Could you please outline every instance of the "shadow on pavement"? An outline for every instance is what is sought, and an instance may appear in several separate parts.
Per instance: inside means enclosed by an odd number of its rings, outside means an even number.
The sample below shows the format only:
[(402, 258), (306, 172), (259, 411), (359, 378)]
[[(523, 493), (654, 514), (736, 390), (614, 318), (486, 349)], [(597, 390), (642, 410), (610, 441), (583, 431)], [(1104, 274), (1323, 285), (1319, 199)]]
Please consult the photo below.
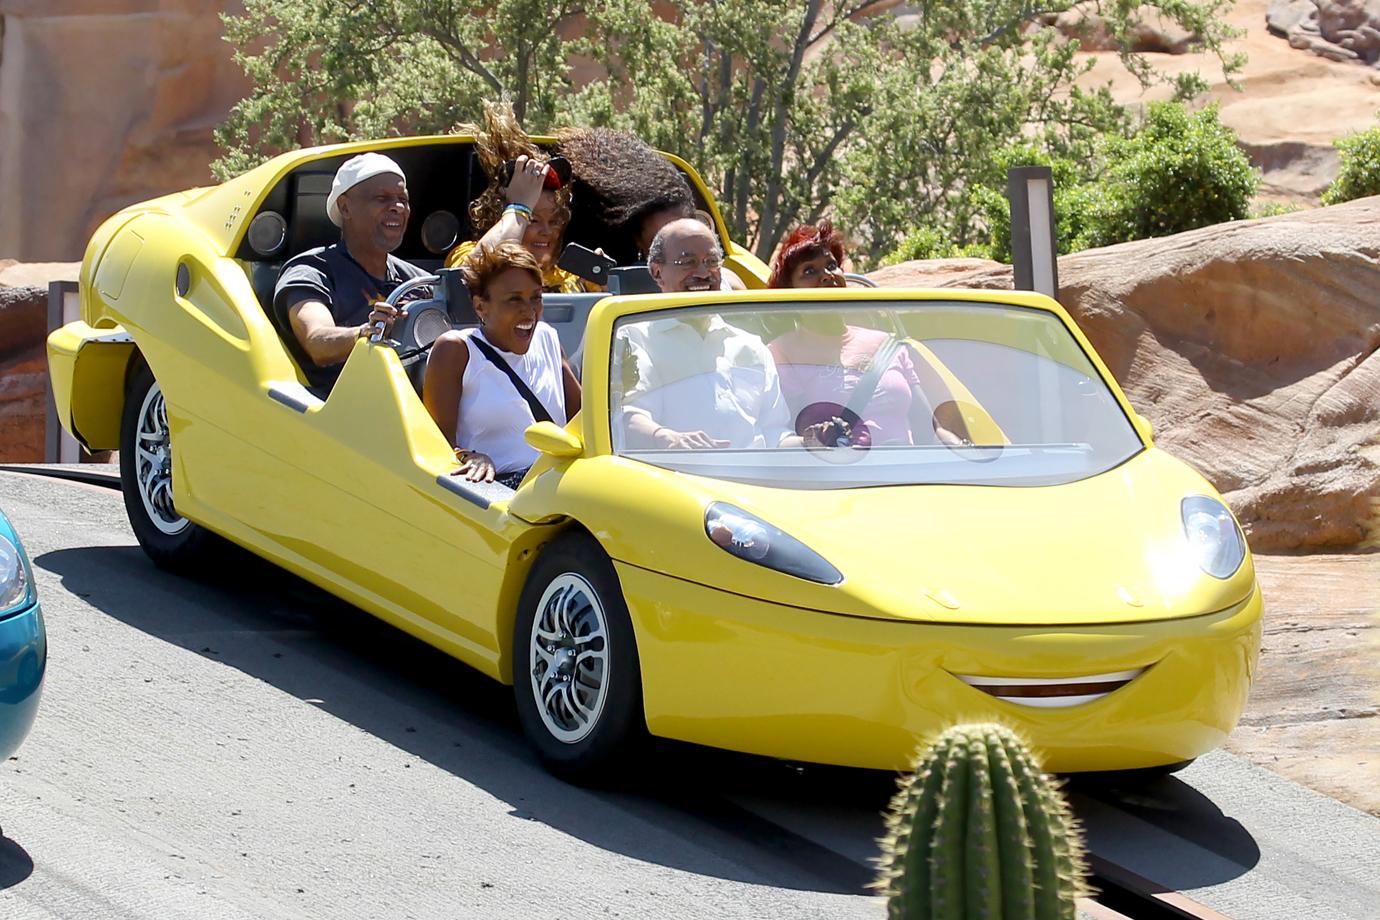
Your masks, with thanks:
[[(612, 791), (574, 788), (548, 775), (528, 748), (517, 720), (511, 689), (274, 566), (233, 547), (216, 573), (191, 579), (157, 570), (136, 546), (107, 546), (53, 550), (34, 559), (34, 564), (61, 576), (64, 588), (110, 616), (159, 639), (229, 665), (298, 698), (320, 700), (317, 707), (508, 802), (513, 817), (542, 822), (582, 841), (637, 859), (709, 876), (785, 888), (862, 895), (873, 874), (869, 868), (729, 801), (733, 795), (861, 809), (862, 823), (882, 833), (881, 811), (895, 785), (892, 775), (830, 768), (800, 768), (775, 761), (667, 742), (658, 744), (645, 763)], [(648, 835), (648, 824), (670, 833)]]
[[(1139, 822), (1193, 846), (1177, 854), (1169, 848), (1153, 855), (1154, 881), (1179, 890), (1206, 888), (1245, 874), (1259, 863), (1262, 855), (1255, 839), (1239, 821), (1224, 814), (1212, 800), (1176, 776), (1164, 776), (1121, 783), (1092, 776), (1072, 777), (1068, 786), (1071, 804), (1083, 820), (1090, 846), (1107, 835), (1126, 835)], [(1111, 821), (1101, 805), (1115, 808)]]
[[(862, 863), (876, 852), (874, 838), (884, 831), (880, 816), (896, 786), (893, 774), (794, 764), (663, 741), (615, 791), (573, 788), (547, 774), (527, 747), (514, 711), (511, 689), (260, 559), (232, 547), (217, 573), (191, 580), (157, 570), (136, 546), (61, 549), (39, 556), (34, 563), (60, 576), (65, 588), (107, 614), (147, 634), (229, 665), (296, 697), (321, 700), (319, 708), (502, 799), (514, 817), (542, 822), (582, 841), (637, 859), (708, 876), (785, 888), (864, 895), (873, 871)], [(1145, 822), (1224, 858), (1170, 860), (1176, 877), (1155, 880), (1179, 888), (1200, 888), (1238, 878), (1259, 861), (1259, 849), (1247, 830), (1189, 785), (1171, 776), (1125, 786), (1081, 780), (1071, 785), (1076, 811), (1080, 796), (1113, 807), (1117, 824)], [(796, 832), (794, 822), (768, 820), (736, 801), (767, 802), (772, 813), (815, 816), (814, 833)], [(667, 833), (646, 834), (648, 824)]]
[(29, 855), (19, 843), (0, 835), (0, 891), (4, 891), (17, 885), (29, 877), (34, 869), (34, 863)]

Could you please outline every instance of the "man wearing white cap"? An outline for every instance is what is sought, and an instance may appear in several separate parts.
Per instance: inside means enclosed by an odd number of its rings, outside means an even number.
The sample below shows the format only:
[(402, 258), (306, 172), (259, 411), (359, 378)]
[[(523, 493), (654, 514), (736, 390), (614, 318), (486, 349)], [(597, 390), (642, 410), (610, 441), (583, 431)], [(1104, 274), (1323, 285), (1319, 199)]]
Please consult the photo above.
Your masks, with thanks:
[(365, 153), (347, 160), (337, 171), (327, 201), (327, 215), (341, 230), (341, 242), (302, 253), (285, 264), (275, 288), (274, 309), (279, 327), (294, 334), (289, 344), (311, 383), (326, 388), (334, 383), (357, 338), (373, 333), (373, 323), (382, 322), (386, 331), (397, 312), (380, 302), (402, 282), (427, 273), (390, 254), (401, 244), (411, 210), (405, 177), (397, 162), (379, 153)]

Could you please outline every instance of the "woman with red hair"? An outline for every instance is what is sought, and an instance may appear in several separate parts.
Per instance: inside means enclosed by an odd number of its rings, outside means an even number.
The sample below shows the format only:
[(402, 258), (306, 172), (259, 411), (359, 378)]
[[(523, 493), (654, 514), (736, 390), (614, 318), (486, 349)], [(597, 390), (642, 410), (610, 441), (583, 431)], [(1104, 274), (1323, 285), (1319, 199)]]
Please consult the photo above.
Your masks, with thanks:
[[(950, 412), (943, 412), (951, 426), (940, 423), (932, 407), (952, 401), (942, 379), (927, 365), (918, 366), (898, 336), (879, 329), (845, 323), (844, 313), (825, 301), (801, 311), (796, 329), (776, 338), (768, 345), (777, 366), (782, 392), (796, 420), (796, 430), (810, 443), (812, 436), (831, 446), (840, 440), (859, 448), (874, 443), (906, 444), (962, 441), (950, 426), (962, 428)], [(814, 225), (802, 225), (789, 234), (773, 261), (769, 287), (776, 288), (844, 287), (846, 283), (842, 268), (845, 257), (842, 236), (827, 218)], [(827, 437), (819, 438), (820, 425), (833, 426)], [(861, 311), (849, 310), (850, 318), (861, 318)], [(870, 389), (870, 393), (858, 393), (859, 384)], [(886, 362), (879, 371), (873, 367), (878, 361)]]
[(846, 283), (842, 267), (845, 257), (842, 236), (827, 218), (814, 225), (802, 225), (794, 230), (782, 244), (772, 264), (768, 287), (775, 288), (843, 287)]

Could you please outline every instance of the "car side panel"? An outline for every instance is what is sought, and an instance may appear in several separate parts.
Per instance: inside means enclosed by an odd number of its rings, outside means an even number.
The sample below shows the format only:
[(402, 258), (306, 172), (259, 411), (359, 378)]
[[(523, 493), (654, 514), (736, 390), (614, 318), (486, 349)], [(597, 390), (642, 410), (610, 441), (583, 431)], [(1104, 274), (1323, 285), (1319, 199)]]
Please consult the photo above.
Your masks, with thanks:
[[(242, 467), (226, 459), (213, 430), (254, 432), (256, 438), (274, 436), (261, 428), (268, 408), (264, 380), (298, 381), (298, 376), (276, 332), (261, 309), (243, 270), (232, 260), (214, 255), (206, 238), (184, 222), (161, 212), (146, 212), (125, 225), (119, 234), (138, 236), (142, 242), (119, 292), (94, 283), (83, 289), (83, 309), (87, 322), (98, 325), (115, 322), (129, 334), (163, 390), (175, 446), (174, 499), (180, 513), (199, 523), (205, 523), (204, 507), (228, 506), (263, 483), (237, 477)], [(178, 266), (185, 266), (188, 283), (184, 294), (177, 290)], [(225, 469), (204, 482), (201, 474), (223, 464)]]
[(250, 472), (228, 471), (204, 458), (198, 477), (204, 493), (229, 494), (245, 479), (266, 483), (263, 492), (244, 494), (237, 504), (202, 502), (210, 526), (251, 545), (273, 547), (272, 558), (320, 585), (496, 677), (502, 677), (512, 608), (504, 582), (511, 555), (522, 555), (538, 533), (548, 530), (510, 516), (503, 505), (479, 506), (440, 486), (435, 479), (455, 469), (453, 452), (420, 403), (392, 349), (360, 341), (327, 400), (300, 411), (267, 398), (256, 438), (243, 444), (233, 432), (206, 431), (198, 440)]
[[(180, 513), (495, 676), (500, 676), (502, 621), (498, 606), (508, 554), (519, 536), (532, 528), (499, 509), (479, 509), (435, 484), (437, 473), (454, 467), (453, 454), (420, 403), (391, 349), (361, 343), (326, 405), (306, 394), (301, 407), (291, 407), (269, 395), (274, 390), (303, 393), (301, 378), (237, 262), (213, 254), (205, 236), (172, 215), (150, 211), (133, 219), (120, 232), (140, 237), (123, 284), (89, 292), (88, 322), (117, 323), (131, 336), (164, 391), (174, 449), (173, 498)], [(186, 265), (189, 283), (185, 294), (177, 293), (177, 266)]]

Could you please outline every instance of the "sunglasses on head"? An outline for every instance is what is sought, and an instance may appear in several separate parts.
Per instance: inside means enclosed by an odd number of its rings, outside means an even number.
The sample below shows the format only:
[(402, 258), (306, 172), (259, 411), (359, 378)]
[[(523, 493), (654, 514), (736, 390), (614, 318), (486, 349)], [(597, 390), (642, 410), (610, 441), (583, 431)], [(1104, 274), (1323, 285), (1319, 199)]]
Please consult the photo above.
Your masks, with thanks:
[[(571, 165), (567, 158), (560, 155), (554, 155), (546, 162), (547, 170), (544, 175), (544, 188), (550, 190), (560, 189), (569, 183), (572, 173)], [(503, 163), (496, 178), (499, 186), (505, 188), (511, 183), (516, 166), (516, 160), (509, 160)]]

